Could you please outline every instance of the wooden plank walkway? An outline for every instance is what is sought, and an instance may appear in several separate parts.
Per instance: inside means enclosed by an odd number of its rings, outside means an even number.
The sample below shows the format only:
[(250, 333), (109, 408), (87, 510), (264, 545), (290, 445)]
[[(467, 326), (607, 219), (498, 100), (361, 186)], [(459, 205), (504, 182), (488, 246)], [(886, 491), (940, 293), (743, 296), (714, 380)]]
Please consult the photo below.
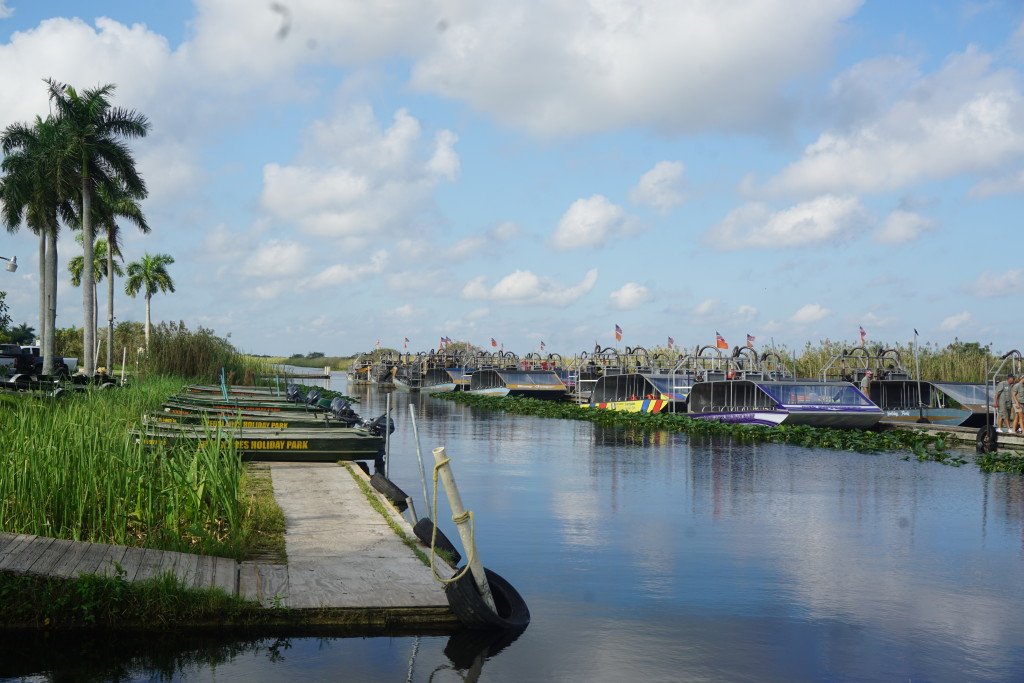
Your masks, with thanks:
[[(285, 514), (287, 565), (252, 562), (238, 563), (232, 559), (96, 543), (76, 542), (22, 534), (0, 533), (0, 571), (19, 574), (73, 578), (81, 574), (122, 575), (128, 582), (149, 579), (170, 572), (192, 587), (213, 587), (270, 605), (302, 609), (356, 611), (369, 623), (455, 623), (441, 583), (392, 530), (382, 515), (372, 508), (352, 474), (368, 480), (359, 468), (327, 463), (274, 463), (270, 465), (275, 497)], [(410, 525), (383, 497), (378, 496), (393, 521), (411, 538), (415, 538)], [(437, 559), (437, 574), (449, 577), (453, 571)]]

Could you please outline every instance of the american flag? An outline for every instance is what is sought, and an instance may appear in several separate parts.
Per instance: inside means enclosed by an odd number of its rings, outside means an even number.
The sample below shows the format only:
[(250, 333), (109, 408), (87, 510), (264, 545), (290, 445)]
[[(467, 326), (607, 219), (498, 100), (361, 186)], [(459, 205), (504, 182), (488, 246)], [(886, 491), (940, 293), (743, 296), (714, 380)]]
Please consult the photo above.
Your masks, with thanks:
[(540, 342), (540, 349), (541, 351), (545, 350), (545, 348), (546, 346), (544, 341), (542, 339)]
[(716, 331), (716, 347), (722, 349), (729, 349), (728, 345), (726, 341), (722, 335)]
[(406, 349), (407, 349), (407, 345), (410, 340), (406, 337), (404, 340), (403, 348)]
[(668, 349), (672, 349), (674, 344), (674, 340), (670, 335), (668, 338)]
[(749, 334), (746, 335), (747, 345), (748, 347), (753, 348), (753, 345), (755, 341), (755, 337)]
[(491, 341), (491, 345), (492, 347), (496, 347), (498, 346), (498, 342), (492, 336)]
[(621, 327), (617, 324), (615, 326), (615, 336), (617, 341), (621, 341), (623, 332), (622, 331)]
[(860, 325), (859, 329), (861, 344), (863, 345), (866, 341), (866, 333), (863, 327), (861, 326)]

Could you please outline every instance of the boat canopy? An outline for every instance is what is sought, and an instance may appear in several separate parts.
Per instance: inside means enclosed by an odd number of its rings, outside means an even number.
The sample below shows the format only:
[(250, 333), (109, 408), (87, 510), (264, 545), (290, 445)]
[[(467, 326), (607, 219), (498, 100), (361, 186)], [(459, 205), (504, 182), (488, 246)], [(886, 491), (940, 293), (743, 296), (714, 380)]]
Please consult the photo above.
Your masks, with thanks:
[(692, 414), (745, 411), (776, 411), (780, 406), (833, 407), (874, 406), (871, 402), (851, 384), (842, 382), (756, 382), (749, 380), (728, 380), (694, 384), (690, 392), (688, 412)]
[(683, 401), (689, 392), (690, 384), (682, 375), (651, 375), (634, 373), (601, 377), (596, 383), (590, 397), (590, 401), (596, 403), (606, 403), (649, 398), (658, 398)]
[(983, 407), (993, 399), (986, 399), (986, 385), (979, 383), (956, 383), (932, 382), (933, 386), (949, 396), (957, 402), (964, 406), (979, 405)]
[(470, 377), (470, 391), (498, 387), (523, 388), (530, 387), (554, 390), (564, 390), (565, 386), (554, 371), (505, 369), (488, 369), (474, 371)]
[(782, 405), (819, 405), (842, 406), (869, 406), (873, 405), (869, 399), (851, 384), (842, 382), (803, 383), (777, 383), (779, 384), (765, 383), (757, 385)]

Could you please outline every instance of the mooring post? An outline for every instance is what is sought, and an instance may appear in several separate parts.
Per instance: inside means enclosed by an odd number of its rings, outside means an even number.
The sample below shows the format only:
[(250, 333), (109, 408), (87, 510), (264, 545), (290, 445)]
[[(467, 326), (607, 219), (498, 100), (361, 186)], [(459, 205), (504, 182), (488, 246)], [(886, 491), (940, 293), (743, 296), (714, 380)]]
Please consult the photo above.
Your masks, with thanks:
[(324, 370), (325, 382), (325, 386), (324, 384), (325, 389), (330, 389), (331, 370), (331, 366), (325, 366)]
[(478, 590), (487, 607), (497, 614), (497, 612), (482, 563), (475, 548), (473, 537), (473, 532), (468, 523), (469, 517), (464, 508), (450, 468), (444, 446), (432, 450), (437, 465), (438, 475), (445, 489), (452, 512), (452, 520), (456, 525), (463, 547), (466, 551), (468, 559), (467, 561)]

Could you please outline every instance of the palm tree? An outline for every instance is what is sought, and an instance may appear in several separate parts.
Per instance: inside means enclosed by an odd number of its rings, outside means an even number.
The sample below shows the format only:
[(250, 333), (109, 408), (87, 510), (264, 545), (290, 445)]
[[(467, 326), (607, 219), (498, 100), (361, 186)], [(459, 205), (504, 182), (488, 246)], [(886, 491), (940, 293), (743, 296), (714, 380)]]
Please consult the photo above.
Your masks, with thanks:
[(16, 231), (23, 220), (33, 232), (39, 235), (40, 310), (39, 329), (44, 359), (43, 373), (52, 373), (54, 362), (57, 266), (57, 238), (61, 220), (69, 225), (75, 221), (71, 199), (75, 185), (59, 162), (60, 153), (65, 147), (62, 129), (51, 116), (44, 120), (37, 116), (33, 125), (18, 123), (8, 126), (0, 137), (0, 146), (5, 156), (2, 166), (5, 175), (0, 183), (0, 196), (2, 207), (2, 220), (9, 231)]
[[(117, 218), (124, 218), (135, 224), (142, 233), (149, 233), (150, 229), (137, 200), (143, 197), (133, 197), (120, 178), (114, 184), (98, 186), (97, 201), (93, 206), (95, 223), (102, 226), (106, 232), (106, 245), (112, 247), (106, 250), (107, 310), (106, 359), (108, 369), (113, 363), (114, 280), (114, 275), (122, 276), (122, 270), (114, 261), (114, 257), (122, 258), (120, 239), (120, 230), (117, 222)], [(99, 246), (100, 240), (95, 245)]]
[[(93, 251), (94, 257), (93, 265), (94, 281), (94, 290), (102, 280), (105, 274), (111, 273), (118, 276), (123, 276), (124, 272), (120, 265), (112, 260), (112, 251), (117, 251), (116, 244), (114, 250), (108, 250), (108, 243), (104, 238), (98, 238), (95, 243)], [(78, 287), (82, 285), (84, 270), (84, 256), (78, 254), (68, 262), (68, 269), (71, 275), (71, 285)], [(112, 371), (111, 351), (112, 345), (108, 345), (107, 360), (108, 371)], [(83, 236), (80, 232), (75, 239), (81, 244)], [(94, 299), (98, 309), (98, 298), (94, 293)], [(118, 250), (116, 256), (122, 256)]]
[[(47, 79), (50, 100), (57, 113), (56, 118), (67, 144), (59, 158), (62, 167), (76, 172), (80, 180), (79, 192), (83, 238), (83, 256), (85, 264), (93, 262), (93, 200), (99, 186), (112, 186), (119, 178), (133, 198), (146, 197), (145, 183), (135, 168), (135, 160), (121, 138), (145, 137), (150, 127), (147, 117), (134, 111), (112, 107), (109, 99), (115, 88), (113, 84), (85, 90), (80, 94), (70, 86)], [(83, 335), (84, 370), (88, 374), (95, 373), (95, 332), (96, 328), (94, 274), (92, 269), (86, 267), (83, 271), (83, 306), (85, 321)]]
[(174, 292), (174, 282), (167, 271), (166, 266), (174, 263), (174, 259), (170, 255), (164, 254), (151, 255), (146, 253), (142, 259), (128, 264), (125, 292), (130, 296), (134, 298), (141, 289), (145, 291), (146, 306), (145, 339), (147, 352), (149, 347), (151, 328), (151, 296), (158, 291), (165, 292)]

